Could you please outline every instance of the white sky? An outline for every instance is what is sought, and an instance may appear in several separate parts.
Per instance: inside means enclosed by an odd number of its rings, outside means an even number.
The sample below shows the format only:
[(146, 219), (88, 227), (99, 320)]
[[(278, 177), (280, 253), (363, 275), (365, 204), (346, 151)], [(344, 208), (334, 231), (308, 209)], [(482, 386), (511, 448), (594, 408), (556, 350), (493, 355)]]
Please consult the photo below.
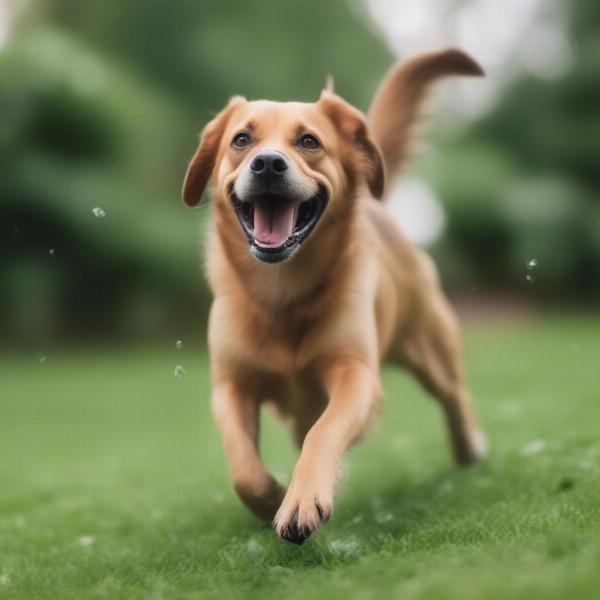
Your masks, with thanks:
[[(440, 86), (435, 112), (448, 115), (463, 121), (475, 118), (490, 109), (499, 97), (501, 89), (516, 76), (527, 71), (538, 77), (555, 77), (567, 70), (571, 62), (571, 51), (565, 28), (565, 21), (560, 0), (363, 0), (367, 11), (395, 55), (402, 58), (421, 52), (452, 46), (458, 47), (470, 53), (484, 68), (487, 77), (480, 79), (458, 79)], [(444, 204), (425, 182), (408, 175), (401, 178), (390, 190), (389, 209), (394, 219), (407, 236), (419, 245), (427, 246), (438, 238), (444, 227)]]
[(539, 77), (552, 77), (562, 74), (571, 63), (570, 45), (565, 30), (565, 19), (560, 0), (363, 0), (367, 11), (394, 53), (400, 57), (450, 46), (456, 46), (470, 53), (484, 68), (488, 77), (474, 85), (467, 81), (453, 83), (449, 93), (444, 94), (444, 106), (467, 117), (477, 115), (491, 107), (500, 89), (517, 74), (526, 69)]
[(6, 43), (10, 34), (12, 22), (17, 11), (22, 8), (26, 1), (27, 0), (0, 0), (0, 52)]

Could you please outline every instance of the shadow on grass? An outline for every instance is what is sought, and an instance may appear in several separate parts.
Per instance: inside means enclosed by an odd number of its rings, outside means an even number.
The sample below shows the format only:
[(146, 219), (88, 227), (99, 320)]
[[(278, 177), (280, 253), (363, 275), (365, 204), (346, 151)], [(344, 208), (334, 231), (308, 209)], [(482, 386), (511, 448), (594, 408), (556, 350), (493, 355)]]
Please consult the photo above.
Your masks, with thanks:
[(191, 511), (188, 522), (171, 532), (183, 552), (164, 556), (173, 565), (161, 564), (167, 568), (182, 568), (182, 564), (225, 570), (233, 578), (244, 577), (245, 569), (261, 568), (275, 575), (291, 570), (316, 568), (348, 564), (383, 551), (402, 554), (416, 549), (451, 543), (468, 545), (485, 541), (489, 533), (481, 524), (482, 517), (496, 504), (505, 500), (506, 487), (495, 485), (495, 480), (502, 479), (502, 465), (488, 462), (466, 470), (459, 470), (449, 466), (441, 469), (425, 480), (413, 480), (400, 474), (397, 480), (382, 483), (378, 481), (359, 490), (342, 490), (333, 519), (314, 537), (300, 547), (279, 540), (270, 526), (256, 521), (233, 496), (219, 504), (215, 503)]

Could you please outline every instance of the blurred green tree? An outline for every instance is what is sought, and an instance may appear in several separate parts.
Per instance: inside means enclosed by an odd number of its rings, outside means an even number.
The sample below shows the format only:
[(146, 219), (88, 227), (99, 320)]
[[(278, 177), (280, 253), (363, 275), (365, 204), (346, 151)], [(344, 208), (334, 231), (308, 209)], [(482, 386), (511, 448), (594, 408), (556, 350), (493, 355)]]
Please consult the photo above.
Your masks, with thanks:
[[(0, 54), (0, 165), (0, 328), (2, 336), (28, 340), (61, 334), (164, 335), (192, 323), (200, 329), (208, 301), (193, 241), (208, 209), (189, 212), (178, 199), (181, 179), (201, 127), (233, 94), (280, 99), (316, 99), (329, 72), (334, 75), (338, 92), (363, 109), (392, 59), (357, 1), (228, 0), (123, 0), (119, 2), (81, 2), (77, 0), (45, 0), (27, 5), (8, 44)], [(567, 8), (574, 61), (567, 73), (551, 81), (524, 75), (505, 92), (494, 110), (421, 164), (422, 173), (433, 182), (448, 209), (447, 235), (433, 248), (448, 287), (527, 290), (543, 299), (595, 299), (600, 289), (600, 212), (597, 158), (600, 154), (600, 87), (596, 78), (600, 67), (600, 6), (593, 0), (572, 0)], [(534, 287), (527, 282), (526, 260), (538, 258)], [(95, 206), (105, 209), (105, 218), (93, 217)]]
[[(573, 63), (565, 74), (555, 79), (539, 79), (529, 75), (520, 77), (496, 103), (497, 108), (472, 125), (459, 142), (453, 141), (453, 152), (442, 152), (443, 159), (432, 164), (429, 173), (448, 206), (449, 224), (447, 235), (434, 251), (440, 261), (446, 264), (450, 284), (486, 286), (496, 288), (527, 288), (544, 300), (597, 300), (600, 287), (600, 172), (598, 165), (600, 150), (600, 5), (593, 0), (573, 0), (568, 6), (570, 38), (573, 52)], [(539, 265), (535, 273), (529, 273), (525, 263), (537, 257)], [(526, 280), (528, 274), (535, 279), (534, 287)]]
[[(263, 0), (258, 2), (203, 0), (124, 0), (120, 2), (82, 2), (71, 0), (46, 0), (28, 5), (8, 45), (0, 55), (0, 156), (2, 168), (0, 187), (0, 327), (4, 339), (11, 337), (26, 341), (59, 334), (128, 335), (144, 333), (157, 336), (190, 322), (200, 327), (208, 300), (193, 239), (207, 209), (191, 212), (180, 203), (179, 191), (187, 160), (195, 148), (199, 129), (233, 94), (286, 99), (316, 99), (329, 72), (335, 75), (338, 89), (352, 101), (364, 107), (391, 56), (371, 28), (358, 3), (343, 0), (294, 2)], [(100, 206), (107, 216), (97, 219), (91, 211)]]

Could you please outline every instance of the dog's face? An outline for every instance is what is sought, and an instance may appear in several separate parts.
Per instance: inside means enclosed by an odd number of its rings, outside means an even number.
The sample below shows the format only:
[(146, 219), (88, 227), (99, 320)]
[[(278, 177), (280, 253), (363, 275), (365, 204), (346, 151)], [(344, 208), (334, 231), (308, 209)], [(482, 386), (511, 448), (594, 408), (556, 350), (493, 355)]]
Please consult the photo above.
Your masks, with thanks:
[(274, 263), (290, 258), (325, 221), (335, 222), (341, 211), (350, 210), (353, 198), (361, 184), (366, 184), (374, 197), (381, 197), (384, 184), (383, 163), (378, 149), (370, 138), (364, 115), (331, 92), (324, 92), (317, 103), (282, 103), (263, 101), (249, 102), (238, 96), (205, 128), (200, 145), (190, 164), (184, 183), (183, 196), (188, 205), (197, 205), (208, 181), (212, 177), (213, 199), (237, 215), (242, 233), (246, 236), (251, 254), (260, 261)]

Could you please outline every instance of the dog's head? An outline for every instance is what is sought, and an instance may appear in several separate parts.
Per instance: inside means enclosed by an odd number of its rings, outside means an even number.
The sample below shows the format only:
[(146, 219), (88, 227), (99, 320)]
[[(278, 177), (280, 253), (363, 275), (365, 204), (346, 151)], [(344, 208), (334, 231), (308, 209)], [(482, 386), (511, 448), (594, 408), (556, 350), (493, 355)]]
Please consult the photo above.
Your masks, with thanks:
[(260, 261), (274, 263), (290, 258), (310, 236), (316, 235), (315, 229), (335, 220), (350, 209), (350, 203), (360, 186), (366, 186), (373, 197), (380, 198), (384, 187), (384, 168), (380, 152), (370, 136), (364, 115), (332, 92), (324, 91), (316, 103), (249, 101), (236, 96), (204, 129), (199, 146), (190, 163), (183, 186), (183, 198), (190, 207), (198, 203), (208, 182), (212, 179), (213, 200), (226, 210), (236, 215), (240, 225), (239, 234), (247, 237), (251, 254)]

